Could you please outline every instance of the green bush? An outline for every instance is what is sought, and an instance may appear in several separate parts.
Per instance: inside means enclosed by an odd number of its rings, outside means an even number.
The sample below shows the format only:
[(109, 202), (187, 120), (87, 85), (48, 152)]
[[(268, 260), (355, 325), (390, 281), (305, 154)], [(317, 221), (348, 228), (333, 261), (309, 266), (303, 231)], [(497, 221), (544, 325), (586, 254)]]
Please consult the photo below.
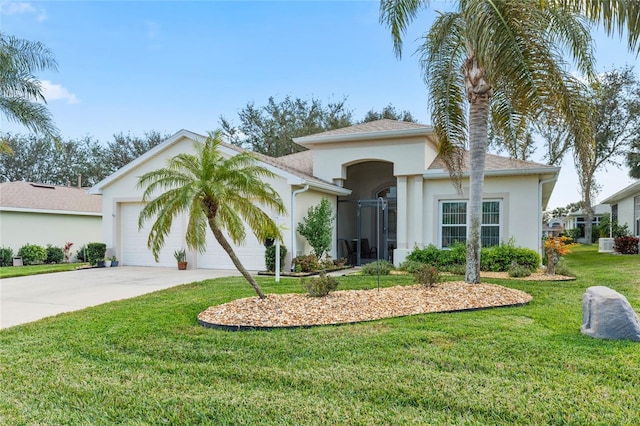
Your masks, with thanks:
[(452, 265), (447, 265), (439, 268), (441, 271), (450, 273), (454, 275), (460, 275), (464, 276), (466, 273), (466, 265), (464, 264), (450, 264)]
[(41, 264), (46, 261), (47, 257), (47, 252), (45, 248), (41, 246), (33, 244), (25, 244), (20, 248), (18, 252), (18, 256), (22, 257), (23, 263), (25, 265)]
[[(275, 271), (276, 267), (276, 249), (275, 244), (266, 248), (265, 253), (265, 264), (268, 271)], [(284, 267), (285, 258), (287, 253), (287, 249), (284, 245), (280, 245), (280, 270), (282, 271)]]
[(94, 242), (87, 244), (87, 248), (86, 255), (87, 259), (85, 260), (93, 265), (96, 265), (98, 260), (104, 260), (106, 252), (106, 244)]
[(563, 258), (560, 258), (559, 262), (556, 264), (555, 271), (556, 275), (570, 276), (571, 277), (576, 276), (569, 270), (568, 266)]
[(413, 273), (414, 278), (417, 283), (427, 288), (433, 287), (440, 281), (441, 277), (440, 272), (437, 267), (433, 265), (423, 264), (418, 270)]
[(337, 290), (338, 285), (338, 281), (335, 277), (327, 275), (323, 273), (319, 277), (311, 278), (301, 278), (301, 284), (303, 288), (309, 296), (314, 297), (323, 297), (330, 293), (329, 292)]
[(407, 256), (406, 261), (412, 261), (419, 262), (425, 264), (434, 264), (439, 263), (442, 249), (440, 250), (432, 244), (422, 249), (415, 247), (411, 253)]
[(13, 254), (13, 249), (9, 247), (1, 247), (0, 250), (0, 267), (8, 266), (12, 266)]
[(513, 262), (508, 271), (509, 276), (515, 278), (531, 276), (532, 270), (525, 266)]
[(47, 256), (45, 262), (49, 264), (56, 264), (61, 263), (64, 259), (64, 249), (60, 247), (55, 247), (48, 243), (46, 250)]
[(364, 264), (361, 269), (362, 275), (370, 275), (375, 276), (379, 274), (382, 275), (389, 275), (391, 271), (395, 269), (392, 263), (386, 260), (375, 261), (370, 263)]
[(513, 263), (523, 266), (531, 270), (537, 269), (541, 260), (539, 254), (533, 250), (514, 246), (512, 241), (508, 243), (504, 243), (498, 246), (487, 248), (483, 248), (481, 252), (481, 270), (485, 271), (500, 272), (507, 272)]
[(407, 260), (400, 264), (398, 269), (409, 273), (413, 273), (419, 270), (425, 263), (420, 262), (415, 260)]
[(312, 272), (321, 270), (320, 264), (317, 257), (313, 254), (309, 254), (295, 257), (292, 261), (292, 264), (296, 272)]
[(333, 215), (331, 205), (327, 199), (323, 198), (318, 206), (311, 206), (308, 210), (307, 215), (302, 221), (298, 223), (297, 230), (300, 234), (305, 237), (312, 248), (315, 255), (320, 259), (331, 247), (333, 228)]
[(86, 262), (85, 255), (86, 249), (87, 251), (87, 247), (86, 245), (82, 245), (75, 253), (75, 256), (78, 261), (81, 262)]

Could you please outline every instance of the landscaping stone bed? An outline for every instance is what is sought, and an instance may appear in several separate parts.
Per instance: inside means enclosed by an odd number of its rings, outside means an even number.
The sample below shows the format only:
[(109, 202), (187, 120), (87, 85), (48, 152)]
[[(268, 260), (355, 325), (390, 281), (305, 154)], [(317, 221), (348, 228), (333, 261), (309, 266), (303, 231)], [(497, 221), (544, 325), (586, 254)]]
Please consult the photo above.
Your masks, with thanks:
[(418, 285), (366, 290), (335, 291), (324, 297), (315, 298), (302, 294), (270, 294), (264, 299), (253, 297), (235, 300), (231, 302), (209, 308), (198, 315), (199, 323), (205, 326), (241, 330), (245, 329), (307, 327), (318, 325), (332, 325), (376, 320), (386, 318), (437, 312), (448, 312), (528, 304), (533, 297), (522, 291), (491, 284), (467, 284), (463, 282), (444, 282), (431, 289)]

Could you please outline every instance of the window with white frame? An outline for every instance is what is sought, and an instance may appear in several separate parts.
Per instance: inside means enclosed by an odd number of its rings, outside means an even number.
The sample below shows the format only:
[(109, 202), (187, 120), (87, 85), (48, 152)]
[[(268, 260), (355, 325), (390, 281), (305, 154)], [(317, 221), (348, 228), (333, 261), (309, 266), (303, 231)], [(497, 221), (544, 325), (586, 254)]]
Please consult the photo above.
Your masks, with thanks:
[[(458, 200), (454, 201), (441, 201), (440, 206), (440, 244), (442, 248), (447, 248), (458, 242), (466, 243), (468, 229), (467, 216), (467, 207), (468, 201), (465, 200), (461, 201)], [(481, 243), (482, 247), (489, 247), (499, 245), (501, 240), (501, 201), (497, 200), (491, 200), (489, 201), (483, 201), (482, 208), (481, 239)]]

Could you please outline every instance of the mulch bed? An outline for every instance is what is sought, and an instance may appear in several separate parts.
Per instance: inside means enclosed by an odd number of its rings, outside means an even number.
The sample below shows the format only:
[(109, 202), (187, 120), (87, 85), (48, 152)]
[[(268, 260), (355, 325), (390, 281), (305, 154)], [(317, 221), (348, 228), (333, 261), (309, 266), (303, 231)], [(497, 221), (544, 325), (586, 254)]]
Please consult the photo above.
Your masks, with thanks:
[(400, 286), (370, 290), (335, 291), (324, 297), (316, 298), (301, 294), (272, 294), (263, 299), (253, 297), (235, 300), (221, 305), (210, 307), (198, 315), (199, 322), (204, 326), (237, 330), (306, 327), (321, 325), (333, 325), (376, 320), (386, 318), (437, 312), (449, 312), (528, 304), (533, 296), (521, 291), (491, 284), (467, 284), (463, 282), (443, 282), (432, 288), (426, 288), (420, 285)]

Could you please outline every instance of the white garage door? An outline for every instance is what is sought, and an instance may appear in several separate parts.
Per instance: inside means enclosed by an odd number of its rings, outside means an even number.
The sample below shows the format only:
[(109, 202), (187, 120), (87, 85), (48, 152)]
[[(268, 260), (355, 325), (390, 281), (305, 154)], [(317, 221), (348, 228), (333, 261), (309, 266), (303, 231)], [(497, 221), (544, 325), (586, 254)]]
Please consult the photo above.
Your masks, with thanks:
[(143, 229), (138, 230), (138, 220), (139, 214), (144, 205), (141, 203), (123, 203), (121, 206), (121, 239), (122, 243), (121, 260), (123, 265), (142, 266), (164, 266), (171, 267), (177, 265), (173, 255), (173, 251), (186, 247), (180, 231), (182, 222), (180, 219), (174, 221), (171, 232), (165, 239), (165, 245), (160, 254), (158, 262), (155, 261), (150, 249), (147, 248), (147, 240), (149, 235), (149, 231), (152, 225), (153, 221), (147, 221)]
[[(253, 234), (247, 230), (248, 235), (243, 246), (233, 246), (234, 251), (246, 269), (250, 271), (257, 271), (265, 269), (265, 263), (264, 259), (265, 249), (262, 243), (258, 242)], [(206, 252), (198, 255), (197, 262), (198, 268), (219, 269), (236, 269), (228, 255), (218, 243), (210, 230), (208, 230), (207, 241), (207, 248)]]

